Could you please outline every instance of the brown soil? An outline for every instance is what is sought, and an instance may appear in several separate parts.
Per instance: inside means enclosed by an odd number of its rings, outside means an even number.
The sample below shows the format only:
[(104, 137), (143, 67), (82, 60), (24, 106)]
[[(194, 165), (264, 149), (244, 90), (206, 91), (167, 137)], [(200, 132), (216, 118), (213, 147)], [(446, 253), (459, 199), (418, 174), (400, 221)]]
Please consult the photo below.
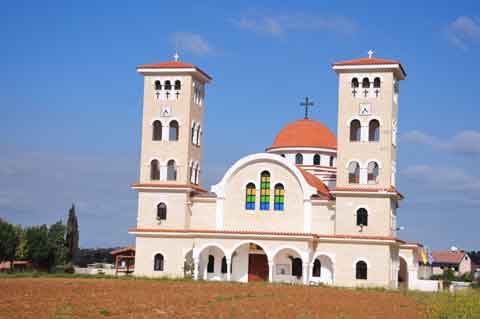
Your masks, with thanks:
[(239, 284), (178, 281), (55, 278), (0, 278), (0, 318), (34, 318), (38, 319), (99, 318), (279, 318), (366, 319), (364, 318), (399, 319), (422, 318), (423, 307), (409, 297), (397, 292), (337, 289), (332, 288), (260, 284)]

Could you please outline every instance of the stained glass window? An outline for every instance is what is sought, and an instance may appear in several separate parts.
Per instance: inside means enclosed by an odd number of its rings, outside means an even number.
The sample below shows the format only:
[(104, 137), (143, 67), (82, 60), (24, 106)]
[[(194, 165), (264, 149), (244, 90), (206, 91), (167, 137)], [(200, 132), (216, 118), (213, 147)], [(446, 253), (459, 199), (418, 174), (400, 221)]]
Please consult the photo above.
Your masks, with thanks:
[(245, 208), (248, 210), (253, 210), (255, 209), (256, 193), (256, 189), (254, 184), (253, 183), (249, 183), (246, 187), (246, 201)]
[(279, 211), (283, 211), (284, 209), (284, 191), (285, 193), (284, 187), (282, 184), (278, 184), (275, 186), (274, 199), (274, 210)]
[(260, 197), (260, 210), (269, 210), (270, 208), (270, 173), (267, 171), (265, 171), (261, 173), (261, 183), (260, 192), (261, 190)]

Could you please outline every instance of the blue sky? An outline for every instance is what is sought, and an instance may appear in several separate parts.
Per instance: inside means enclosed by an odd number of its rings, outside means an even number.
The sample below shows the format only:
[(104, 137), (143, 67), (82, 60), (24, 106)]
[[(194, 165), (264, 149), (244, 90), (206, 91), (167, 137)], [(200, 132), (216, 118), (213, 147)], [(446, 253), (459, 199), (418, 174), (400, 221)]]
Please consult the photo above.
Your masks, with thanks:
[(136, 65), (170, 60), (178, 43), (182, 60), (196, 64), (213, 76), (214, 81), (207, 89), (204, 131), (204, 185), (208, 186), (217, 181), (231, 164), (242, 156), (263, 150), (286, 123), (303, 117), (299, 101), (308, 94), (316, 104), (311, 116), (336, 131), (337, 101), (337, 78), (329, 66), (334, 61), (362, 57), (372, 48), (378, 57), (400, 59), (409, 76), (401, 85), (399, 124), (398, 188), (406, 196), (399, 211), (399, 223), (406, 227), (399, 237), (420, 241), (432, 248), (447, 248), (453, 245), (467, 249), (480, 249), (477, 235), (480, 222), (480, 176), (478, 168), (480, 157), (480, 137), (478, 91), (480, 40), (480, 4), (477, 0), (452, 3), (448, 1), (357, 2), (293, 1), (236, 2), (115, 1), (30, 1), (9, 1), (0, 3), (0, 66), (2, 74), (0, 78), (0, 216), (12, 222), (26, 225), (53, 222), (66, 216), (69, 205), (77, 203), (82, 247), (123, 245), (134, 241), (126, 230), (136, 222), (136, 193), (128, 188), (138, 177), (141, 115), (142, 79), (135, 71)]

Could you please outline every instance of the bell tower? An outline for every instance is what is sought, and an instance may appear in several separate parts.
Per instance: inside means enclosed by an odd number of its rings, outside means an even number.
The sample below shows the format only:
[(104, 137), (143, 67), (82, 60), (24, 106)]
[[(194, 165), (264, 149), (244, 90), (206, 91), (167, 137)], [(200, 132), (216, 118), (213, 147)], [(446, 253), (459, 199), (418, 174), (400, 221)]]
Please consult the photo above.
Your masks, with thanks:
[(201, 160), (201, 146), (203, 130), (203, 118), (205, 91), (205, 85), (211, 81), (210, 76), (194, 65), (180, 62), (176, 53), (174, 61), (155, 64), (140, 65), (136, 71), (144, 76), (144, 93), (141, 154), (140, 183), (146, 183), (191, 184), (196, 185), (200, 184)]
[(334, 63), (332, 68), (338, 74), (339, 86), (337, 175), (336, 188), (338, 218), (351, 218), (338, 224), (337, 232), (390, 236), (395, 234), (394, 218), (397, 201), (401, 196), (396, 190), (397, 128), (399, 84), (407, 75), (399, 61), (373, 57), (373, 51), (368, 51), (368, 57)]
[(182, 228), (189, 226), (189, 209), (188, 205), (190, 193), (196, 191), (204, 191), (199, 185), (201, 180), (202, 141), (203, 127), (203, 114), (205, 106), (205, 86), (213, 79), (197, 66), (179, 61), (179, 56), (175, 54), (174, 61), (152, 64), (139, 65), (136, 71), (142, 75), (144, 82), (143, 103), (142, 133), (139, 181), (131, 186), (139, 192), (138, 227)]

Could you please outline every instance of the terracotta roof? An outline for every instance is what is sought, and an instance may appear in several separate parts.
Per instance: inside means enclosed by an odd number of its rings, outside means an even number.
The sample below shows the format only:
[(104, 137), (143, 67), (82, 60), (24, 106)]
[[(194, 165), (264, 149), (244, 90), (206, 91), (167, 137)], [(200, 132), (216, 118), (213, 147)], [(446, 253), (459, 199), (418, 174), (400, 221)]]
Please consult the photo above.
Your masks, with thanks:
[(465, 252), (461, 251), (432, 251), (432, 256), (434, 264), (435, 263), (459, 264), (462, 260), (465, 255)]
[(406, 242), (395, 237), (385, 236), (356, 235), (342, 234), (318, 234), (314, 233), (292, 232), (275, 232), (265, 231), (243, 230), (219, 230), (197, 229), (169, 229), (147, 228), (130, 228), (128, 232), (151, 233), (203, 233), (210, 234), (208, 233), (223, 234), (242, 234), (261, 235), (284, 236), (302, 236), (315, 238), (344, 239), (377, 240), (394, 241), (403, 244)]
[(343, 191), (352, 192), (366, 192), (389, 193), (393, 193), (400, 197), (400, 199), (403, 199), (404, 197), (395, 187), (391, 186), (388, 188), (368, 187), (363, 187), (359, 186), (357, 187), (337, 187), (331, 190), (331, 192), (339, 192)]
[(131, 251), (135, 252), (135, 247), (133, 246), (127, 246), (129, 247), (121, 248), (117, 249), (110, 252), (111, 255), (115, 255), (117, 254), (126, 252)]
[(190, 188), (196, 191), (204, 193), (207, 193), (208, 191), (200, 186), (192, 184), (183, 184), (163, 183), (134, 183), (130, 185), (133, 188), (137, 188), (144, 187), (149, 188), (147, 187), (158, 188)]
[(333, 66), (346, 66), (367, 65), (377, 65), (394, 64), (398, 64), (405, 77), (406, 73), (402, 65), (399, 60), (390, 59), (386, 59), (373, 57), (371, 58), (366, 57), (364, 58), (359, 58), (350, 60), (342, 61), (337, 62), (333, 63)]
[(197, 70), (197, 71), (201, 73), (209, 79), (212, 80), (211, 76), (210, 76), (205, 72), (193, 64), (186, 63), (178, 61), (169, 61), (160, 63), (152, 64), (147, 64), (139, 65), (136, 70), (145, 68), (152, 69), (181, 69), (186, 68), (188, 69), (193, 68)]
[(336, 138), (331, 130), (320, 122), (310, 119), (302, 119), (290, 123), (280, 130), (271, 146), (266, 150), (289, 147), (307, 147), (320, 148), (337, 149), (337, 144)]
[(300, 171), (304, 177), (306, 179), (307, 183), (316, 188), (318, 193), (324, 197), (328, 199), (331, 199), (332, 197), (328, 188), (323, 182), (322, 180), (298, 166), (297, 167)]

